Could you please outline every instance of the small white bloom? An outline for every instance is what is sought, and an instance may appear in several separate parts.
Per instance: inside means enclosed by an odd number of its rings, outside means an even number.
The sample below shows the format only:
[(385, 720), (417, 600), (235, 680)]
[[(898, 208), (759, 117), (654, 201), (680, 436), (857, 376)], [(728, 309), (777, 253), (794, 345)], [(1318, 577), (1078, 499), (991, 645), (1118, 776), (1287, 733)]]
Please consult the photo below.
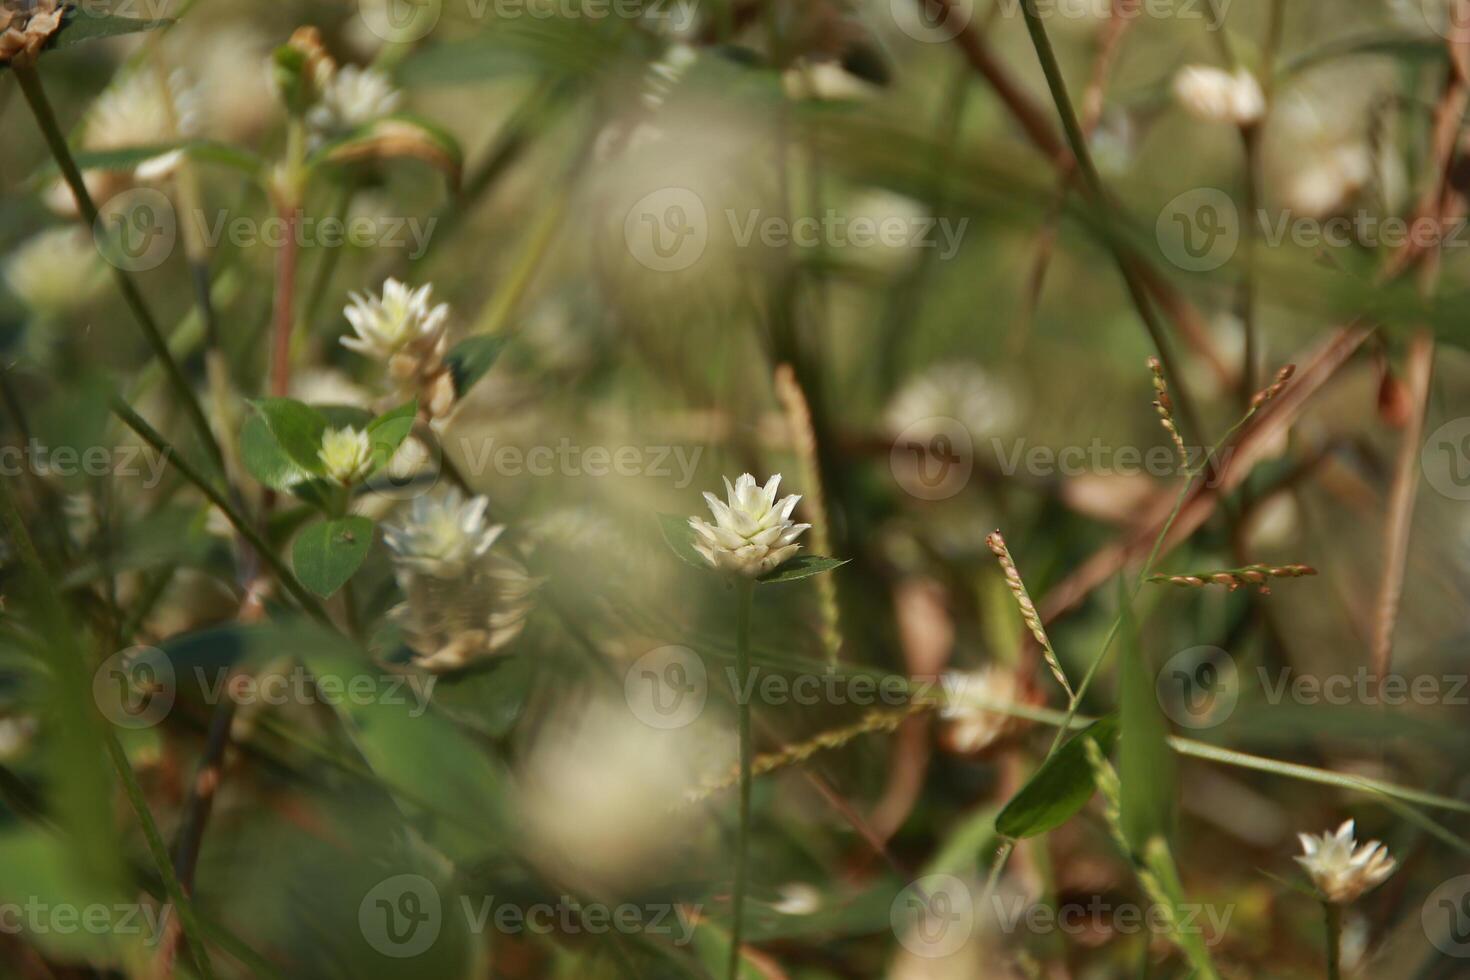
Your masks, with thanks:
[(17, 759), (27, 748), (39, 729), (38, 719), (30, 714), (11, 717), (0, 718), (0, 762), (8, 762)]
[[(198, 135), (201, 115), (198, 95), (185, 73), (178, 69), (170, 73), (165, 88), (153, 72), (140, 70), (130, 73), (112, 85), (98, 97), (88, 117), (83, 143), (89, 150), (105, 150), (162, 145)], [(139, 180), (159, 179), (171, 173), (183, 157), (178, 150), (147, 160), (136, 168), (135, 175)]]
[(1318, 835), (1299, 834), (1304, 854), (1295, 858), (1308, 872), (1317, 888), (1329, 902), (1340, 904), (1350, 903), (1388, 878), (1395, 866), (1395, 861), (1389, 857), (1384, 845), (1374, 840), (1358, 846), (1354, 836), (1355, 822), (1348, 819), (1333, 833)]
[(845, 69), (838, 63), (831, 61), (821, 61), (813, 63), (800, 63), (784, 72), (782, 76), (782, 84), (788, 98), (795, 100), (844, 101), (865, 101), (873, 99), (881, 91), (878, 87)]
[(941, 717), (944, 721), (941, 737), (944, 746), (951, 751), (966, 755), (980, 752), (1024, 726), (1024, 719), (992, 710), (987, 705), (1021, 704), (1023, 692), (1014, 670), (993, 666), (988, 666), (978, 671), (965, 673), (949, 673), (943, 680), (943, 688), (948, 696), (941, 710)]
[(539, 584), (518, 561), (490, 550), (505, 528), (486, 522), (487, 501), (483, 495), (467, 499), (452, 488), (440, 496), (417, 497), (403, 525), (384, 527), (384, 540), (393, 553), (396, 577), (407, 598), (391, 614), (399, 623), (420, 667), (435, 673), (456, 670), (498, 652), (519, 635), (532, 608), (532, 595)]
[(342, 345), (358, 353), (384, 361), (391, 361), (396, 355), (409, 351), (420, 354), (442, 353), (450, 308), (446, 303), (430, 307), (433, 285), (425, 285), (416, 290), (392, 278), (385, 282), (381, 296), (352, 293), (345, 315), (357, 335), (342, 337)]
[(1245, 125), (1259, 121), (1265, 113), (1265, 99), (1259, 83), (1253, 75), (1243, 68), (1230, 72), (1207, 66), (1186, 66), (1176, 75), (1173, 86), (1174, 94), (1182, 106), (1194, 116), (1207, 121)]
[(974, 363), (954, 362), (939, 365), (925, 371), (906, 383), (894, 397), (885, 413), (885, 420), (890, 434), (896, 436), (902, 434), (920, 442), (947, 433), (946, 422), (951, 419), (959, 422), (975, 441), (1004, 434), (1012, 428), (1021, 413), (1017, 393), (1013, 385)]
[(693, 547), (717, 569), (755, 578), (771, 571), (795, 555), (801, 546), (795, 542), (810, 525), (794, 523), (789, 519), (800, 497), (793, 494), (777, 502), (776, 493), (781, 477), (776, 473), (762, 488), (749, 473), (740, 476), (733, 487), (726, 478), (727, 503), (707, 491), (703, 495), (716, 521), (714, 526), (698, 518), (690, 518), (689, 523), (698, 536)]
[(318, 454), (332, 480), (345, 486), (356, 482), (368, 474), (372, 464), (372, 446), (368, 433), (349, 426), (341, 429), (328, 428), (323, 434), (321, 448)]
[(803, 882), (790, 882), (781, 886), (779, 890), (780, 899), (771, 905), (772, 910), (784, 915), (793, 916), (805, 916), (814, 914), (820, 910), (823, 904), (821, 892), (813, 885)]
[(407, 518), (401, 526), (384, 526), (384, 539), (400, 566), (439, 578), (453, 578), (463, 574), (469, 564), (485, 555), (504, 531), (504, 525), (490, 525), (485, 517), (489, 499), (483, 496), (466, 498), (456, 489), (450, 488), (441, 496), (426, 495), (415, 498)]
[(308, 112), (307, 121), (316, 130), (330, 132), (349, 130), (392, 114), (401, 106), (402, 93), (396, 89), (387, 74), (378, 69), (346, 65), (339, 70), (324, 84), (320, 101)]
[(0, 271), (8, 289), (32, 311), (43, 316), (58, 315), (76, 310), (96, 295), (104, 282), (102, 265), (92, 235), (70, 227), (47, 230), (27, 240), (16, 249)]

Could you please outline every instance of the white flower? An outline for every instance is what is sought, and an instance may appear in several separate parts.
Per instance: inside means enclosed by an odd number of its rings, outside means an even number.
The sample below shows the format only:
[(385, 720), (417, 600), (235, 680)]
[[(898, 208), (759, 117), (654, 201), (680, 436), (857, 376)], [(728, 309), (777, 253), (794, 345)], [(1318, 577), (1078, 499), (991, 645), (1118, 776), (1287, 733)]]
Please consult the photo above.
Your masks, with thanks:
[(1245, 125), (1259, 121), (1265, 113), (1265, 98), (1258, 81), (1244, 67), (1232, 72), (1206, 66), (1187, 66), (1179, 71), (1174, 80), (1173, 88), (1175, 96), (1183, 107), (1194, 116), (1207, 121)]
[(505, 528), (486, 523), (486, 497), (465, 498), (452, 488), (439, 497), (417, 497), (403, 525), (384, 527), (384, 540), (393, 553), (396, 577), (407, 599), (392, 611), (419, 666), (434, 673), (455, 670), (499, 651), (519, 635), (532, 608), (532, 594), (539, 584), (517, 560), (490, 551)]
[(1025, 719), (988, 709), (984, 705), (1022, 703), (1024, 693), (1014, 670), (993, 666), (987, 666), (977, 672), (946, 674), (942, 685), (948, 695), (940, 713), (945, 723), (941, 732), (941, 741), (949, 751), (967, 755), (983, 751), (1001, 739), (1024, 727)]
[(453, 578), (463, 574), (469, 564), (485, 555), (504, 531), (504, 525), (490, 525), (486, 520), (487, 497), (479, 496), (466, 499), (457, 489), (451, 488), (441, 496), (421, 496), (414, 499), (409, 515), (401, 526), (384, 526), (384, 539), (400, 566), (439, 578)]
[(800, 497), (794, 494), (776, 502), (776, 493), (781, 478), (779, 474), (772, 476), (763, 487), (758, 486), (753, 476), (747, 473), (740, 476), (733, 487), (726, 478), (727, 503), (707, 491), (703, 495), (716, 521), (714, 526), (698, 518), (690, 518), (689, 524), (698, 536), (693, 547), (717, 569), (755, 578), (771, 571), (795, 555), (801, 546), (795, 542), (810, 525), (792, 523), (790, 517)]
[[(140, 70), (131, 73), (112, 85), (98, 97), (88, 117), (83, 142), (89, 150), (106, 150), (161, 145), (196, 136), (200, 129), (199, 98), (185, 74), (178, 69), (170, 73), (165, 88), (153, 72)], [(164, 178), (175, 170), (182, 159), (182, 151), (172, 151), (146, 161), (135, 168), (135, 178), (146, 181)]]
[(347, 65), (338, 70), (323, 87), (320, 101), (308, 112), (307, 121), (315, 130), (331, 132), (349, 130), (389, 115), (398, 109), (402, 101), (402, 93), (394, 87), (387, 74), (377, 69)]
[(372, 446), (368, 433), (349, 426), (341, 429), (328, 428), (323, 434), (321, 447), (318, 454), (332, 480), (344, 486), (352, 484), (368, 474), (372, 464)]
[(430, 308), (431, 284), (415, 290), (390, 277), (384, 284), (382, 296), (351, 293), (351, 304), (344, 311), (357, 336), (342, 337), (342, 345), (358, 353), (384, 361), (391, 361), (398, 355), (405, 353), (442, 355), (450, 309), (446, 303)]
[(45, 231), (27, 240), (16, 249), (0, 271), (8, 289), (32, 311), (43, 316), (63, 314), (75, 310), (94, 297), (104, 282), (99, 254), (91, 234), (72, 228), (58, 228)]
[(958, 421), (975, 440), (1006, 433), (1015, 423), (1020, 413), (1016, 391), (1012, 385), (972, 362), (942, 364), (926, 371), (906, 383), (894, 397), (885, 413), (885, 418), (890, 435), (903, 435), (916, 442), (924, 442), (949, 432), (948, 420)]
[(782, 83), (787, 97), (796, 100), (847, 101), (864, 101), (873, 99), (880, 91), (878, 87), (843, 68), (840, 64), (830, 61), (807, 63), (803, 61), (782, 74)]
[(1329, 902), (1340, 904), (1350, 903), (1385, 880), (1394, 869), (1395, 861), (1389, 857), (1385, 847), (1376, 840), (1358, 846), (1354, 836), (1354, 820), (1347, 820), (1333, 833), (1318, 835), (1299, 834), (1305, 854), (1295, 859), (1307, 870), (1316, 886)]

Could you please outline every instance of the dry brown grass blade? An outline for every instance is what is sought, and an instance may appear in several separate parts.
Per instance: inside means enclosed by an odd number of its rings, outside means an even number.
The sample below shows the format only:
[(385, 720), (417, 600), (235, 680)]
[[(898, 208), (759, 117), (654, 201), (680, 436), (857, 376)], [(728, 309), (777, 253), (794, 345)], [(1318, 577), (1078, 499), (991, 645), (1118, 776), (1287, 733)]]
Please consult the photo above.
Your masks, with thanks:
[(1420, 472), (1419, 458), (1431, 381), (1435, 346), (1432, 334), (1425, 330), (1417, 333), (1410, 343), (1405, 376), (1413, 411), (1408, 423), (1403, 429), (1388, 506), (1388, 517), (1385, 527), (1385, 546), (1382, 565), (1383, 572), (1376, 604), (1371, 657), (1372, 673), (1380, 680), (1390, 671), (1395, 627), (1402, 596), (1412, 522)]

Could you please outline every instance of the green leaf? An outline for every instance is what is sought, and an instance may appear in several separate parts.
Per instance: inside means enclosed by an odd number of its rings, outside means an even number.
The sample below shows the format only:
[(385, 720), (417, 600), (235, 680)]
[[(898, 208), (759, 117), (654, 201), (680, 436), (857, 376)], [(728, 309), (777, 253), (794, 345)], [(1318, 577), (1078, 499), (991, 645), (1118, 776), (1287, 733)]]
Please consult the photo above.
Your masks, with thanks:
[(324, 598), (332, 595), (349, 580), (365, 560), (373, 540), (374, 524), (370, 519), (358, 515), (314, 525), (302, 532), (295, 541), (292, 552), (293, 567), (302, 584)]
[(1136, 852), (1141, 854), (1150, 840), (1156, 837), (1169, 838), (1176, 802), (1176, 779), (1175, 760), (1167, 741), (1169, 731), (1157, 695), (1155, 674), (1145, 660), (1131, 598), (1120, 577), (1121, 710), (1120, 721), (1122, 735), (1119, 764), (1121, 791), (1120, 809), (1124, 835)]
[(412, 159), (428, 164), (443, 173), (452, 187), (458, 188), (462, 174), (463, 154), (457, 140), (445, 130), (425, 120), (404, 115), (396, 115), (371, 122), (345, 137), (328, 143), (313, 154), (309, 165), (332, 165)]
[(1081, 810), (1095, 791), (1094, 771), (1087, 756), (1084, 740), (1091, 738), (1105, 754), (1110, 753), (1118, 733), (1118, 720), (1110, 715), (1095, 722), (1064, 744), (1030, 779), (1002, 810), (996, 819), (995, 828), (1000, 835), (1014, 839), (1034, 837), (1060, 826)]
[(446, 360), (452, 375), (456, 393), (459, 398), (464, 398), (472, 388), (492, 367), (506, 346), (506, 338), (495, 335), (480, 335), (464, 339), (448, 353)]
[(411, 432), (417, 415), (417, 400), (411, 401), (380, 416), (369, 423), (366, 430), (371, 443), (374, 470), (386, 465)]
[(84, 8), (71, 15), (55, 37), (52, 47), (64, 48), (94, 40), (156, 30), (170, 26), (174, 21), (166, 18), (146, 20), (123, 17), (107, 13), (90, 12)]
[(688, 518), (676, 515), (659, 514), (658, 518), (663, 536), (666, 543), (676, 556), (689, 565), (708, 571), (712, 570), (712, 566), (693, 546), (695, 533), (688, 523)]
[(298, 466), (310, 474), (325, 475), (325, 469), (319, 455), (322, 443), (322, 436), (328, 425), (326, 418), (319, 412), (298, 401), (282, 398), (267, 398), (252, 403), (263, 419), (285, 455)]
[(262, 485), (277, 491), (288, 491), (308, 479), (309, 475), (288, 456), (272, 432), (263, 415), (253, 415), (246, 420), (242, 429), (240, 451), (246, 470)]
[(757, 581), (762, 584), (777, 584), (797, 581), (831, 571), (848, 563), (848, 561), (813, 555), (798, 555), (770, 572), (759, 577)]

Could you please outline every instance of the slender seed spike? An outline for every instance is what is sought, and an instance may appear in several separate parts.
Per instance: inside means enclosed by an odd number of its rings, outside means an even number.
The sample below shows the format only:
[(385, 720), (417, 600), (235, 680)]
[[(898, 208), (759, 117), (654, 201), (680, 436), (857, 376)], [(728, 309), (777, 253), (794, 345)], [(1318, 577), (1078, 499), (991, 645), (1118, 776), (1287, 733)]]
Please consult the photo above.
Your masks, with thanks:
[(1042, 650), (1045, 661), (1070, 701), (1075, 697), (1057, 656), (1046, 633), (1037, 609), (1032, 601), (1001, 533), (998, 529), (987, 536), (987, 545), (996, 556), (1005, 577), (1006, 583), (1016, 600), (1024, 622)]

